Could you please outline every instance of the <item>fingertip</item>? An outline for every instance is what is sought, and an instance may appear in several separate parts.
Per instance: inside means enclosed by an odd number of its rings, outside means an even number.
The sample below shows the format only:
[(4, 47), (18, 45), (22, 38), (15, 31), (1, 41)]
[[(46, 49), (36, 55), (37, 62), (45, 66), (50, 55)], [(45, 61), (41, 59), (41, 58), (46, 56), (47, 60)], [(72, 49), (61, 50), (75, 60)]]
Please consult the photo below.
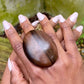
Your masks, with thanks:
[(57, 23), (59, 19), (59, 15), (58, 15), (53, 18), (52, 19), (53, 22), (56, 23)]
[(26, 17), (24, 15), (20, 14), (18, 17), (20, 23), (22, 23), (26, 21)]
[(59, 17), (59, 20), (61, 23), (66, 21), (65, 20), (65, 19), (61, 14), (57, 17)]
[(39, 22), (38, 19), (36, 22), (35, 20), (32, 24), (32, 26), (36, 27)]
[(78, 17), (78, 12), (74, 12), (69, 18), (72, 22), (76, 22), (76, 21)]
[(82, 33), (83, 27), (82, 25), (79, 26), (75, 29), (79, 32)]
[(5, 30), (8, 30), (10, 27), (9, 21), (8, 23), (5, 19), (2, 23), (3, 23), (3, 26)]
[(41, 13), (39, 11), (37, 14), (38, 19), (41, 21), (46, 17)]

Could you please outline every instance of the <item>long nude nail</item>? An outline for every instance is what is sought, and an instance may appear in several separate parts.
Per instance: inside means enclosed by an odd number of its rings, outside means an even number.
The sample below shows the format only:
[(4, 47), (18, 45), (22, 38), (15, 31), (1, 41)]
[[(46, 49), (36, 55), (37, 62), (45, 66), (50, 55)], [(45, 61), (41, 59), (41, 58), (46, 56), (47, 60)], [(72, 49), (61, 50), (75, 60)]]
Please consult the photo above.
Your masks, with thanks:
[(78, 15), (78, 14), (79, 13), (75, 12), (70, 16), (70, 20), (73, 22), (76, 22)]
[(61, 15), (57, 16), (59, 17), (59, 21), (62, 22), (66, 21), (65, 20), (63, 16)]
[(38, 22), (39, 23), (38, 19), (36, 22), (35, 20), (32, 24), (32, 26), (37, 26)]
[(77, 31), (82, 33), (83, 27), (84, 26), (78, 26), (76, 29)]
[(12, 71), (12, 63), (9, 57), (8, 61), (8, 65), (9, 71)]
[(59, 19), (59, 15), (54, 17), (53, 16), (52, 21), (55, 23), (57, 23)]
[(41, 13), (39, 11), (37, 14), (38, 19), (41, 21), (46, 17)]
[(4, 29), (7, 30), (10, 28), (10, 24), (5, 20), (3, 22)]
[(26, 17), (22, 15), (19, 15), (18, 18), (21, 24), (22, 23), (25, 21), (26, 21)]

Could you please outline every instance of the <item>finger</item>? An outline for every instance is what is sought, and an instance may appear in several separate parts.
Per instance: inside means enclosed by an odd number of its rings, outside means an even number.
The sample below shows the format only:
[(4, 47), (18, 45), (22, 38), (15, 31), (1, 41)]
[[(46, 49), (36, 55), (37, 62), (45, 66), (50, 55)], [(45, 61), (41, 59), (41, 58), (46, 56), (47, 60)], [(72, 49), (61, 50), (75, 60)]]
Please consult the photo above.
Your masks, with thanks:
[(9, 58), (8, 61), (8, 66), (9, 70), (11, 73), (10, 72), (11, 76), (10, 80), (11, 84), (29, 84), (27, 82), (23, 77), (23, 75), (16, 63), (12, 61), (11, 62)]
[(32, 25), (35, 29), (36, 28), (39, 22), (38, 20), (37, 20), (33, 22)]
[[(54, 30), (51, 25), (48, 19), (47, 18), (47, 17), (40, 13), (37, 13), (37, 16), (40, 21), (40, 25), (41, 24), (43, 29), (53, 40), (56, 45), (58, 53), (58, 55), (61, 51), (61, 53), (65, 53), (58, 39), (57, 38), (57, 37)], [(57, 56), (59, 56), (60, 59), (62, 55), (61, 54)]]
[(83, 26), (79, 25), (81, 26), (79, 26), (74, 29), (73, 28), (73, 33), (75, 41), (78, 40), (78, 39), (81, 35), (83, 30)]
[(21, 70), (24, 74), (25, 79), (28, 80), (29, 76), (25, 67), (23, 63), (19, 58), (15, 52), (13, 51), (11, 55), (10, 56), (10, 60), (15, 61), (18, 65)]
[[(73, 28), (73, 33), (75, 41), (78, 40), (78, 39), (81, 35), (82, 34), (83, 26), (80, 26), (76, 27), (74, 30)], [(63, 49), (65, 49), (65, 45), (64, 40), (61, 42)]]
[[(70, 15), (66, 21), (71, 28), (73, 27), (77, 20), (78, 14), (79, 13), (75, 12), (71, 15)], [(50, 20), (50, 22), (53, 27), (56, 26), (56, 25), (58, 22), (57, 18), (62, 17), (62, 15), (58, 15), (56, 18), (56, 16)], [(56, 33), (57, 36), (60, 42), (63, 40), (63, 35), (61, 30), (60, 27)]]
[(54, 41), (59, 39), (56, 38), (56, 36), (55, 32), (50, 23), (47, 17), (43, 15), (43, 14), (39, 12), (38, 14), (37, 12), (37, 16), (39, 20), (42, 27), (42, 28), (45, 32), (46, 33), (47, 33)]
[(43, 30), (45, 31), (43, 32), (46, 32), (50, 37), (51, 35), (52, 39), (55, 34), (55, 32), (50, 23), (47, 17), (43, 15), (43, 14), (39, 12), (38, 14), (37, 12), (37, 16), (39, 20)]
[(24, 77), (28, 82), (29, 78), (29, 73), (28, 73), (26, 68), (21, 60), (17, 57), (17, 59), (15, 61), (24, 75)]
[(75, 52), (71, 54), (73, 54), (77, 52), (78, 50), (77, 51), (77, 46), (75, 42), (75, 41), (71, 28), (64, 19), (65, 18), (61, 17), (59, 18), (60, 24), (61, 29), (62, 27), (64, 37), (65, 45), (67, 51), (71, 53), (72, 52), (74, 51)]
[(20, 15), (19, 14), (18, 18), (21, 26), (25, 34), (30, 31), (35, 29), (33, 27), (32, 25), (26, 16)]
[(73, 13), (73, 14), (68, 17), (67, 22), (68, 20), (68, 25), (72, 28), (76, 22), (78, 17), (78, 13), (76, 12)]
[[(28, 59), (27, 59), (23, 50), (23, 44), (22, 40), (19, 36), (16, 31), (11, 24), (6, 21), (3, 21), (3, 25), (5, 30), (5, 32), (8, 38), (9, 39), (12, 46), (17, 55), (23, 63), (27, 68), (27, 70), (31, 72), (32, 68), (31, 70), (31, 65), (32, 65)], [(27, 64), (29, 65), (26, 65)]]

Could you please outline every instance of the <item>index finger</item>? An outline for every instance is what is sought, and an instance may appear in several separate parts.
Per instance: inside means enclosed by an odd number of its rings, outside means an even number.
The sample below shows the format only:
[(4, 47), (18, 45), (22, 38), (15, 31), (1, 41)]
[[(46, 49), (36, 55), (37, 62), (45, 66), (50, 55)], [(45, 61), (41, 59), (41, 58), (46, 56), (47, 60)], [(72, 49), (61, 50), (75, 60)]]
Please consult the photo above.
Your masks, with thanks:
[[(31, 65), (32, 65), (28, 59), (27, 59), (23, 50), (23, 42), (21, 38), (19, 36), (16, 31), (11, 24), (6, 21), (3, 21), (3, 27), (4, 25), (5, 32), (8, 38), (9, 39), (12, 46), (17, 55), (21, 60), (23, 63), (27, 68), (27, 70), (31, 72), (32, 68)], [(28, 64), (28, 65), (27, 66), (27, 64)]]

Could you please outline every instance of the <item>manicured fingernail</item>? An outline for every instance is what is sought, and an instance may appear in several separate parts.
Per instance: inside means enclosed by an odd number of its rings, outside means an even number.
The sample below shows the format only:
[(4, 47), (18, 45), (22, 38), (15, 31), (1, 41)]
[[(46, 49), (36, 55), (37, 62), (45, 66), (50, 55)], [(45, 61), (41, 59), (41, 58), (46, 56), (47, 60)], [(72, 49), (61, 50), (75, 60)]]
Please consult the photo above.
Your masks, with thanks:
[(12, 69), (12, 63), (9, 57), (8, 62), (8, 66), (10, 72)]
[(32, 26), (37, 26), (38, 22), (39, 23), (38, 19), (36, 22), (35, 20), (32, 24)]
[(75, 12), (70, 16), (70, 20), (73, 22), (76, 22), (78, 15), (78, 14), (79, 13)]
[(53, 18), (52, 19), (53, 22), (56, 23), (57, 23), (59, 19), (59, 15), (57, 16), (56, 16)]
[(3, 22), (4, 29), (7, 30), (10, 28), (10, 24), (5, 20)]
[(41, 13), (39, 11), (37, 14), (38, 19), (41, 21), (46, 17)]
[(75, 29), (79, 32), (82, 32), (83, 28), (83, 26), (79, 26)]
[(57, 16), (59, 17), (59, 21), (62, 22), (66, 21), (65, 20), (63, 16), (61, 15)]
[(20, 15), (18, 16), (20, 23), (24, 23), (22, 22), (26, 21), (26, 17), (22, 15)]

